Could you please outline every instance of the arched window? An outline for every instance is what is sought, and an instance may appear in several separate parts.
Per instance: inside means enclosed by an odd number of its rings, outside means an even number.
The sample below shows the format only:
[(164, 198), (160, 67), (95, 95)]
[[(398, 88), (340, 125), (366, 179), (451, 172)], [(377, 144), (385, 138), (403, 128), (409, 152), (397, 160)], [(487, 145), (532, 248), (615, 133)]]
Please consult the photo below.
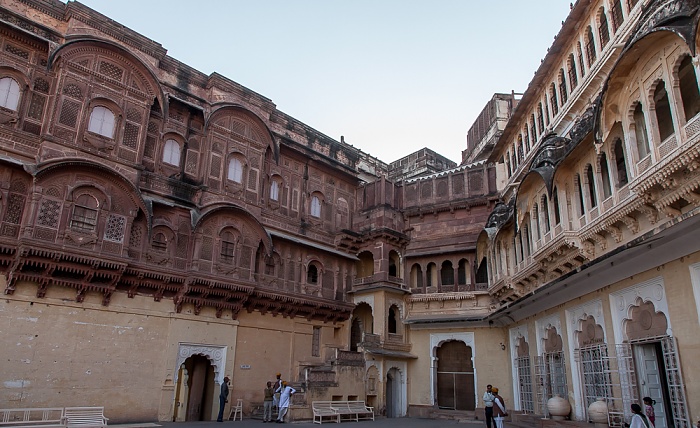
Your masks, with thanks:
[(315, 195), (313, 195), (311, 199), (310, 210), (310, 215), (314, 217), (319, 218), (321, 217), (321, 201), (319, 197)]
[(541, 102), (538, 104), (537, 111), (537, 121), (539, 133), (539, 135), (542, 135), (544, 131), (545, 126), (544, 121), (544, 116), (542, 103)]
[(426, 286), (428, 287), (432, 287), (437, 281), (437, 271), (435, 263), (431, 262), (432, 263), (429, 263), (426, 269)]
[(574, 54), (573, 53), (569, 55), (568, 64), (568, 74), (571, 90), (577, 87), (578, 83), (576, 65)]
[(177, 141), (172, 139), (168, 139), (165, 143), (163, 151), (163, 162), (170, 165), (176, 166), (180, 166), (180, 146)]
[(585, 210), (584, 197), (582, 185), (581, 178), (579, 174), (575, 174), (575, 183), (577, 187), (579, 199), (578, 210), (579, 217), (583, 216), (585, 214)]
[(414, 288), (423, 289), (423, 276), (422, 269), (420, 265), (416, 263), (412, 265), (411, 270), (411, 283)]
[(388, 333), (392, 334), (396, 334), (397, 332), (397, 317), (396, 310), (393, 306), (389, 308), (388, 319)]
[(612, 192), (611, 184), (610, 180), (608, 164), (606, 154), (602, 153), (600, 157), (599, 164), (600, 169), (604, 200), (611, 196)]
[(114, 138), (115, 120), (115, 114), (109, 109), (102, 106), (97, 106), (93, 108), (90, 117), (88, 127), (88, 131), (109, 138)]
[(160, 232), (154, 234), (152, 241), (152, 247), (155, 251), (162, 252), (166, 252), (167, 248), (167, 239), (164, 233)]
[(318, 284), (318, 271), (317, 267), (313, 264), (309, 264), (307, 271), (307, 283), (312, 284)]
[(612, 8), (611, 12), (613, 28), (613, 31), (615, 34), (624, 20), (622, 5), (620, 0), (614, 0), (612, 3)]
[(235, 237), (231, 231), (226, 230), (221, 233), (220, 237), (221, 241), (220, 260), (223, 263), (229, 264), (233, 264), (234, 260), (235, 250)]
[(13, 78), (5, 77), (0, 80), (0, 106), (10, 110), (16, 111), (18, 107), (19, 100), (20, 94), (20, 88), (18, 83)]
[(83, 194), (78, 197), (75, 202), (73, 208), (73, 212), (71, 218), (71, 223), (70, 227), (74, 230), (82, 232), (92, 232), (96, 229), (99, 204), (96, 198), (87, 194)]
[(589, 163), (586, 168), (586, 174), (588, 193), (590, 203), (592, 208), (597, 206), (597, 201), (595, 188), (593, 167)]
[(586, 72), (585, 64), (584, 60), (583, 49), (581, 43), (582, 42), (577, 42), (577, 52), (579, 61), (580, 73), (581, 77), (584, 77)]
[(596, 59), (595, 39), (593, 33), (592, 27), (588, 26), (586, 33), (586, 54), (588, 62), (590, 68)]
[(635, 107), (633, 115), (635, 126), (635, 134), (636, 140), (639, 159), (640, 160), (647, 156), (650, 152), (645, 116), (641, 102), (639, 102)]
[(525, 143), (526, 153), (529, 153), (531, 148), (530, 139), (530, 133), (527, 124), (526, 124), (523, 130), (523, 132)]
[(558, 191), (556, 187), (554, 187), (553, 192), (552, 200), (554, 207), (555, 225), (557, 225), (561, 223), (561, 218), (559, 202), (558, 195)]
[(556, 85), (552, 82), (550, 85), (550, 91), (549, 89), (550, 97), (550, 101), (553, 114), (554, 117), (558, 114), (559, 108), (558, 102), (557, 95)]
[(531, 132), (530, 132), (532, 139), (532, 143), (533, 147), (536, 144), (538, 137), (535, 121), (535, 117), (534, 114), (531, 114), (530, 122)]
[(603, 8), (601, 7), (599, 11), (600, 15), (600, 24), (599, 30), (600, 42), (601, 50), (607, 45), (610, 40), (610, 35), (607, 17)]
[(460, 259), (458, 263), (458, 284), (461, 285), (466, 285), (467, 283), (467, 270), (469, 265), (467, 260), (465, 259)]
[[(531, 254), (532, 244), (530, 229), (528, 225), (525, 225), (523, 231), (524, 229), (525, 245), (525, 256), (529, 256)], [(529, 217), (528, 215), (527, 221), (529, 222)]]
[(628, 183), (628, 176), (626, 164), (625, 155), (623, 150), (623, 146), (622, 142), (620, 138), (615, 140), (614, 149), (615, 160), (617, 171), (617, 187), (620, 188)]
[(517, 151), (519, 162), (522, 162), (524, 158), (523, 141), (522, 135), (518, 135), (517, 150)]
[(443, 261), (441, 269), (441, 285), (454, 285), (454, 269), (451, 261)]
[(654, 99), (656, 116), (661, 143), (662, 142), (671, 136), (674, 132), (674, 128), (669, 100), (664, 82), (660, 81), (656, 86), (654, 93)]
[(681, 98), (684, 110), (685, 120), (688, 121), (700, 112), (700, 93), (698, 87), (696, 73), (690, 56), (685, 56), (681, 62), (678, 71)]
[(551, 227), (550, 223), (548, 199), (546, 195), (543, 195), (542, 202), (542, 212), (544, 223), (544, 227), (545, 233), (549, 232)]
[(559, 83), (559, 90), (561, 102), (562, 105), (566, 104), (568, 100), (568, 91), (565, 78), (565, 73), (563, 68), (560, 70), (558, 79)]
[(243, 182), (243, 164), (239, 158), (234, 157), (229, 160), (227, 178), (232, 181), (239, 184)]
[(280, 185), (278, 181), (274, 179), (270, 182), (270, 199), (274, 201), (279, 201), (279, 189)]
[(511, 167), (510, 160), (508, 156), (508, 154), (506, 154), (505, 162), (508, 176), (509, 178), (512, 176), (512, 172)]
[(511, 160), (513, 167), (513, 168), (514, 173), (517, 169), (518, 164), (515, 152), (514, 150), (511, 154)]
[(540, 211), (539, 204), (535, 203), (533, 207), (533, 214), (532, 218), (535, 224), (536, 238), (538, 242), (541, 238), (542, 232), (541, 234), (540, 219)]

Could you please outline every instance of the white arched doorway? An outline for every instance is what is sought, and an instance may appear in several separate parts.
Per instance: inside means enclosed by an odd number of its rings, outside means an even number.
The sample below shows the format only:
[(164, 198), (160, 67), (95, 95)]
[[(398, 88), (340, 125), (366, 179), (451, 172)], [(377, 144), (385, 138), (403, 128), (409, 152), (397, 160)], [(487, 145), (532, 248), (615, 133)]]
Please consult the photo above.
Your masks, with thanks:
[(172, 421), (206, 421), (214, 419), (218, 410), (218, 391), (223, 381), (226, 357), (226, 347), (196, 344), (189, 344), (181, 343), (178, 348), (178, 355), (174, 381), (175, 387), (172, 406)]

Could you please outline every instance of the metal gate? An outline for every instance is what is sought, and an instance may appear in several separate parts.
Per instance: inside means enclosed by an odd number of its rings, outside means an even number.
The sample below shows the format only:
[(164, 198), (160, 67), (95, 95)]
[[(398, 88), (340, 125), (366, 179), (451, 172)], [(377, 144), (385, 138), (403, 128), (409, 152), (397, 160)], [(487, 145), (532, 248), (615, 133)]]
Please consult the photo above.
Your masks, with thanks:
[(534, 413), (534, 406), (532, 384), (531, 363), (529, 355), (524, 357), (519, 357), (515, 359), (515, 367), (517, 368), (520, 403), (521, 411), (525, 413)]

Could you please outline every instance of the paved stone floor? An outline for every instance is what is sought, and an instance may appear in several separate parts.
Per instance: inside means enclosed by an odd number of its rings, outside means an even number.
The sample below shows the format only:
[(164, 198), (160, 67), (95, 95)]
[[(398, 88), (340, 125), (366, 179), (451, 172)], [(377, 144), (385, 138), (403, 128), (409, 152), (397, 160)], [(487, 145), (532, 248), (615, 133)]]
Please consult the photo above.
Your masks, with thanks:
[[(338, 424), (331, 422), (325, 422), (321, 425), (333, 428), (437, 428), (453, 426), (459, 426), (467, 428), (485, 428), (485, 424), (480, 421), (466, 420), (462, 421), (452, 420), (432, 419), (410, 418), (378, 418), (374, 421), (349, 421)], [(160, 427), (167, 428), (257, 428), (268, 427), (270, 428), (284, 426), (279, 424), (265, 424), (261, 421), (256, 419), (245, 419), (242, 421), (226, 421), (221, 423), (213, 422), (166, 422), (135, 424), (109, 425), (109, 427), (120, 428), (156, 428)], [(304, 421), (284, 424), (293, 426), (295, 428), (308, 428), (320, 426), (310, 421)]]

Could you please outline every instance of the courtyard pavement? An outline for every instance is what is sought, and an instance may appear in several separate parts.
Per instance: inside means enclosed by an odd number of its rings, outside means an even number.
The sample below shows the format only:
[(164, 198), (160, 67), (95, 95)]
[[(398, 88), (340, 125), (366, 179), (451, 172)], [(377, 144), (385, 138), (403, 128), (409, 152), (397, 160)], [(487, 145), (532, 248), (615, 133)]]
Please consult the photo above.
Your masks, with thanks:
[[(337, 424), (333, 422), (324, 422), (323, 425), (332, 427), (343, 428), (439, 428), (449, 426), (461, 426), (467, 428), (485, 428), (484, 421), (464, 420), (427, 419), (421, 418), (378, 418), (374, 421), (348, 421)], [(226, 421), (219, 423), (212, 421), (182, 422), (165, 422), (134, 424), (121, 424), (109, 425), (109, 427), (118, 428), (206, 428), (257, 428), (279, 426), (275, 424), (264, 424), (260, 419), (244, 419), (241, 421)], [(295, 428), (311, 428), (318, 425), (310, 421), (303, 421), (299, 422), (285, 423)], [(508, 424), (504, 424), (504, 428), (508, 428)]]

